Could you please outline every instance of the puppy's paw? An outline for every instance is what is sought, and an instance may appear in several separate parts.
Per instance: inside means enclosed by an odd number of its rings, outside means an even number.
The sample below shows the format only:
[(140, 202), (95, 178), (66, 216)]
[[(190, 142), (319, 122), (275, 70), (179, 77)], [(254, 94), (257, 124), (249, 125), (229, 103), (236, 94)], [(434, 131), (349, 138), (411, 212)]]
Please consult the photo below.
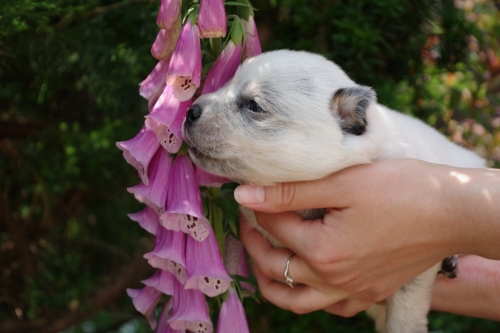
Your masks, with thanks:
[(459, 270), (458, 265), (458, 255), (453, 255), (443, 259), (441, 266), (441, 270), (437, 273), (443, 275), (448, 278), (456, 278), (458, 275)]

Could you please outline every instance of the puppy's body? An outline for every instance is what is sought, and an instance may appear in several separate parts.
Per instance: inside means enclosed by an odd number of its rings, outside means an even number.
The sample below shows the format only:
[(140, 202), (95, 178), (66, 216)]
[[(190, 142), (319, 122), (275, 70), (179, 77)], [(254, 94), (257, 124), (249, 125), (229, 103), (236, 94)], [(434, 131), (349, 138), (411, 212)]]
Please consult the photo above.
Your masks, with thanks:
[[(191, 145), (190, 154), (193, 161), (208, 171), (224, 176), (239, 182), (266, 185), (279, 182), (302, 181), (319, 179), (346, 167), (385, 159), (414, 158), (430, 162), (461, 167), (484, 167), (486, 162), (473, 153), (452, 143), (436, 131), (422, 122), (377, 104), (375, 94), (370, 88), (357, 85), (336, 65), (320, 56), (304, 52), (284, 51), (275, 51), (247, 60), (239, 69), (232, 80), (224, 87), (214, 93), (200, 97), (188, 114), (184, 134), (186, 141)], [(434, 267), (416, 277), (387, 300), (387, 308), (375, 305), (368, 312), (376, 320), (377, 331), (391, 333), (407, 333), (427, 332), (427, 313), (429, 309), (433, 282), (442, 264), (437, 262)], [(253, 212), (244, 210), (246, 217), (255, 227), (265, 234), (256, 222)], [(300, 211), (304, 217), (311, 218), (322, 214), (324, 210)], [(277, 241), (266, 235), (275, 246), (281, 246)]]

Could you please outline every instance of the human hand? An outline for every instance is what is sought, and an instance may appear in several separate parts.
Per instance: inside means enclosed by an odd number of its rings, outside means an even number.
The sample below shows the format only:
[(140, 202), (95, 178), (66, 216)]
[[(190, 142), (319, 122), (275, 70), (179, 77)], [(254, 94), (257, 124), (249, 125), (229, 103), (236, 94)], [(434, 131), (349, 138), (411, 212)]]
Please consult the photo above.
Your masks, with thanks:
[[(239, 203), (255, 211), (258, 223), (288, 249), (273, 249), (262, 235), (242, 221), (241, 238), (255, 264), (254, 270), (263, 296), (271, 302), (281, 307), (299, 313), (303, 313), (325, 308), (329, 312), (351, 315), (385, 299), (410, 280), (458, 250), (455, 246), (460, 241), (453, 232), (458, 227), (452, 224), (454, 208), (446, 203), (449, 172), (441, 172), (440, 166), (414, 160), (393, 160), (348, 168), (324, 179), (310, 182), (286, 183), (268, 187), (242, 186), (234, 194)], [(327, 212), (323, 219), (308, 221), (291, 211), (327, 207)], [(291, 261), (290, 276), (300, 284), (293, 289), (274, 280), (282, 280), (286, 261), (292, 253), (296, 254)]]

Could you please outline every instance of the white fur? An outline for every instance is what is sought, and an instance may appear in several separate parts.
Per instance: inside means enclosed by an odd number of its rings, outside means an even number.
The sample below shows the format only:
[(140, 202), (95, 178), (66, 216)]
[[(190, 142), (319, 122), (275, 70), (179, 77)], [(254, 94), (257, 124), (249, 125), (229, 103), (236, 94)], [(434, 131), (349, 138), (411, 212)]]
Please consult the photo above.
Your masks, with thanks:
[[(435, 130), (418, 120), (396, 112), (376, 103), (370, 104), (366, 111), (367, 128), (365, 133), (358, 135), (346, 134), (342, 129), (342, 119), (338, 113), (332, 112), (331, 103), (332, 97), (340, 88), (358, 87), (337, 65), (316, 54), (283, 50), (266, 53), (246, 61), (227, 85), (213, 94), (200, 97), (195, 103), (204, 109), (199, 121), (185, 125), (184, 137), (191, 146), (190, 155), (193, 161), (212, 173), (222, 175), (243, 183), (268, 184), (319, 179), (346, 167), (381, 160), (404, 158), (414, 158), (430, 162), (461, 167), (485, 167), (485, 161), (473, 153), (452, 143)], [(428, 332), (426, 315), (429, 309), (433, 283), (442, 263), (437, 263), (434, 267), (418, 276), (388, 299), (386, 307), (376, 306), (367, 312), (375, 317), (378, 332), (395, 333), (415, 333)], [(249, 110), (247, 106), (250, 100), (257, 102), (266, 112), (256, 113)], [(256, 223), (254, 214), (246, 210), (245, 215), (254, 226), (263, 232)]]

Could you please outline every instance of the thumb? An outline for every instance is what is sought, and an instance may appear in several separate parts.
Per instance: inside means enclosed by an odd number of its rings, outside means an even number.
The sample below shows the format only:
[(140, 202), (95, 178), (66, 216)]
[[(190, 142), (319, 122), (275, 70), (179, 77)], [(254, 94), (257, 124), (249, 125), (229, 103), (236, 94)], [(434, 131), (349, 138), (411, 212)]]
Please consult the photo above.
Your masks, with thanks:
[(352, 190), (352, 186), (348, 186), (348, 181), (343, 172), (339, 172), (323, 179), (304, 182), (297, 182), (281, 183), (271, 186), (243, 185), (238, 186), (234, 193), (236, 201), (240, 204), (250, 209), (265, 212), (273, 213), (306, 209), (325, 208), (343, 208), (349, 206), (349, 194)]

